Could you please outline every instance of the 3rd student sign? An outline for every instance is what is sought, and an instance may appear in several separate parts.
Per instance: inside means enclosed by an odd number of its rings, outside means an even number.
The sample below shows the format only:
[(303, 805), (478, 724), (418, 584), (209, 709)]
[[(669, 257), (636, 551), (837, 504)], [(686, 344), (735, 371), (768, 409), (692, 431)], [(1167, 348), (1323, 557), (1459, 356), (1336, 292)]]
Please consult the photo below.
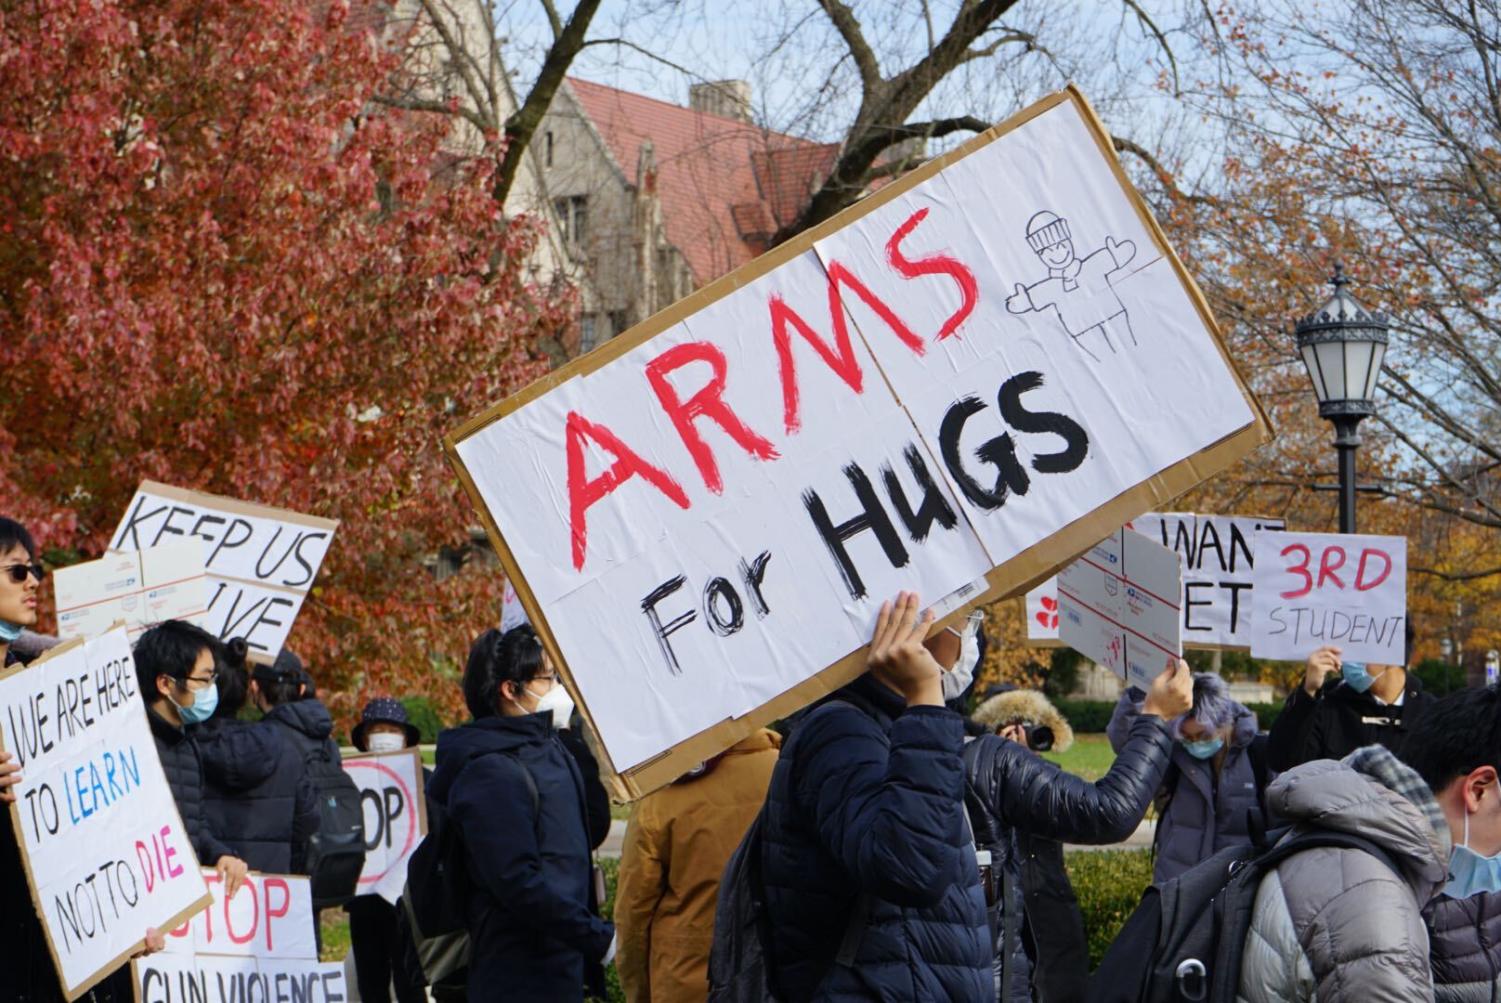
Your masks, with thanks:
[(1134, 516), (1164, 503), (1268, 438), (1267, 422), (1224, 355), (1205, 304), (1116, 163), (1105, 132), (1080, 95), (1070, 90), (1056, 95), (705, 289), (478, 417), (447, 443), (523, 602), (594, 725), (626, 794), (641, 793), (859, 673), (879, 602), (903, 588), (949, 608), (1024, 588)]

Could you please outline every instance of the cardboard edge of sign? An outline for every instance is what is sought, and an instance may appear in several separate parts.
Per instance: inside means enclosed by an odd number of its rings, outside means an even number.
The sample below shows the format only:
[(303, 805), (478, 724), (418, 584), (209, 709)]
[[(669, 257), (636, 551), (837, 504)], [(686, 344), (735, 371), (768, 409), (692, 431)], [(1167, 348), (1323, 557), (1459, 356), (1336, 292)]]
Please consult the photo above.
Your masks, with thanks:
[[(27, 890), (44, 936), (53, 968), (64, 996), (71, 1002), (77, 1000), (124, 965), (130, 964), (133, 979), (135, 975), (134, 957), (145, 948), (143, 936), (98, 969), (79, 985), (70, 991), (64, 982), (62, 965), (54, 944), (51, 931), (43, 919), (44, 911), (35, 883), (31, 878), (31, 861), (25, 842), (19, 802), (11, 802), (7, 811), (12, 827), (23, 869), (27, 879)], [(53, 647), (31, 662), (0, 672), (0, 682), (33, 669), (88, 643), (88, 638), (74, 638)], [(163, 933), (176, 928), (212, 904), (212, 895), (205, 890), (205, 894), (181, 910), (158, 929)], [(0, 728), (0, 751), (5, 751), (4, 730)], [(116, 622), (109, 630), (125, 627), (124, 623)], [(187, 832), (179, 816), (178, 824), (180, 831)]]
[[(481, 520), (505, 572), (566, 685), (591, 728), (595, 723), (540, 607), (458, 452), (458, 443), (573, 378), (593, 372), (698, 311), (814, 247), (816, 242), (902, 195), (949, 166), (1060, 104), (1073, 102), (1140, 221), (1186, 290), (1226, 367), (1231, 372), (1253, 417), (1250, 423), (1194, 455), (1173, 464), (986, 573), (987, 589), (941, 620), (936, 627), (956, 622), (970, 609), (1030, 589), (1131, 518), (1169, 502), (1272, 438), (1271, 424), (1227, 350), (1207, 301), (1119, 163), (1108, 131), (1077, 87), (1071, 83), (945, 154), (930, 161), (831, 218), (673, 304), (590, 353), (541, 378), (479, 414), (442, 439), (444, 450)], [(838, 689), (865, 671), (866, 645), (743, 716), (721, 721), (657, 756), (619, 772), (602, 743), (597, 743), (604, 780), (616, 801), (632, 801), (669, 782), (756, 731)]]

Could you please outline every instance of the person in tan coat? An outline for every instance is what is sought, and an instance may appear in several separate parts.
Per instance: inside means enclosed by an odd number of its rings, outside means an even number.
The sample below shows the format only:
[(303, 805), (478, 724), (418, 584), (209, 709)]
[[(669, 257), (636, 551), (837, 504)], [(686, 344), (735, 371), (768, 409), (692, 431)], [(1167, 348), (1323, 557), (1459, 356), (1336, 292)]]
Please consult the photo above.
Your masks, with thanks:
[(708, 993), (708, 966), (719, 883), (722, 871), (762, 806), (778, 756), (780, 736), (763, 728), (671, 784), (637, 801), (630, 816), (621, 856), (614, 914), (618, 938), (617, 970), (627, 1000), (631, 1003), (702, 1003)]

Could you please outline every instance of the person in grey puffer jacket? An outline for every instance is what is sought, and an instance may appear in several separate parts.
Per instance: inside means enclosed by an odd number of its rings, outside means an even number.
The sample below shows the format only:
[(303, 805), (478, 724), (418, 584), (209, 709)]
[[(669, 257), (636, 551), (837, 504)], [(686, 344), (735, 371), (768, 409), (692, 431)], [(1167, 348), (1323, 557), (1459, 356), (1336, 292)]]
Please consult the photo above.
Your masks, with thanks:
[[(1224, 848), (1249, 841), (1247, 811), (1259, 806), (1265, 767), (1253, 764), (1253, 756), (1262, 756), (1255, 713), (1231, 698), (1227, 684), (1214, 673), (1196, 673), (1193, 678), (1193, 709), (1172, 723), (1174, 742), (1169, 768), (1157, 796), (1158, 820), (1155, 842), (1154, 882), (1160, 883), (1175, 877)], [(1106, 729), (1114, 752), (1120, 754), (1141, 711), (1142, 692), (1133, 686), (1123, 694)]]
[(1430, 934), (1430, 955), (1436, 1000), (1440, 1003), (1498, 1003), (1501, 999), (1501, 894), (1482, 893), (1465, 899), (1441, 895), (1426, 906), (1424, 912)]
[(1262, 880), (1255, 899), (1240, 969), (1237, 1003), (1410, 1003), (1433, 1000), (1428, 937), (1420, 909), (1446, 882), (1450, 832), (1444, 813), (1421, 776), (1382, 746), (1367, 746), (1340, 760), (1315, 760), (1286, 772), (1269, 786), (1267, 800), (1274, 823), (1292, 823), (1298, 830), (1323, 829), (1355, 834), (1378, 845), (1398, 870), (1364, 850), (1327, 847), (1309, 849), (1288, 858)]

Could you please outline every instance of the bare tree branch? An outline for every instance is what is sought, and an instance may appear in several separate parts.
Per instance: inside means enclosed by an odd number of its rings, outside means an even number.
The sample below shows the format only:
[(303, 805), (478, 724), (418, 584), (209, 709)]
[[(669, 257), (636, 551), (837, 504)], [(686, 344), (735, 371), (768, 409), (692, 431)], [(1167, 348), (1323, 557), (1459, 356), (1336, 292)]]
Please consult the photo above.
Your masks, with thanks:
[(851, 9), (840, 0), (817, 0), (844, 41), (857, 68), (864, 90), (868, 93), (875, 91), (884, 82), (877, 59)]

